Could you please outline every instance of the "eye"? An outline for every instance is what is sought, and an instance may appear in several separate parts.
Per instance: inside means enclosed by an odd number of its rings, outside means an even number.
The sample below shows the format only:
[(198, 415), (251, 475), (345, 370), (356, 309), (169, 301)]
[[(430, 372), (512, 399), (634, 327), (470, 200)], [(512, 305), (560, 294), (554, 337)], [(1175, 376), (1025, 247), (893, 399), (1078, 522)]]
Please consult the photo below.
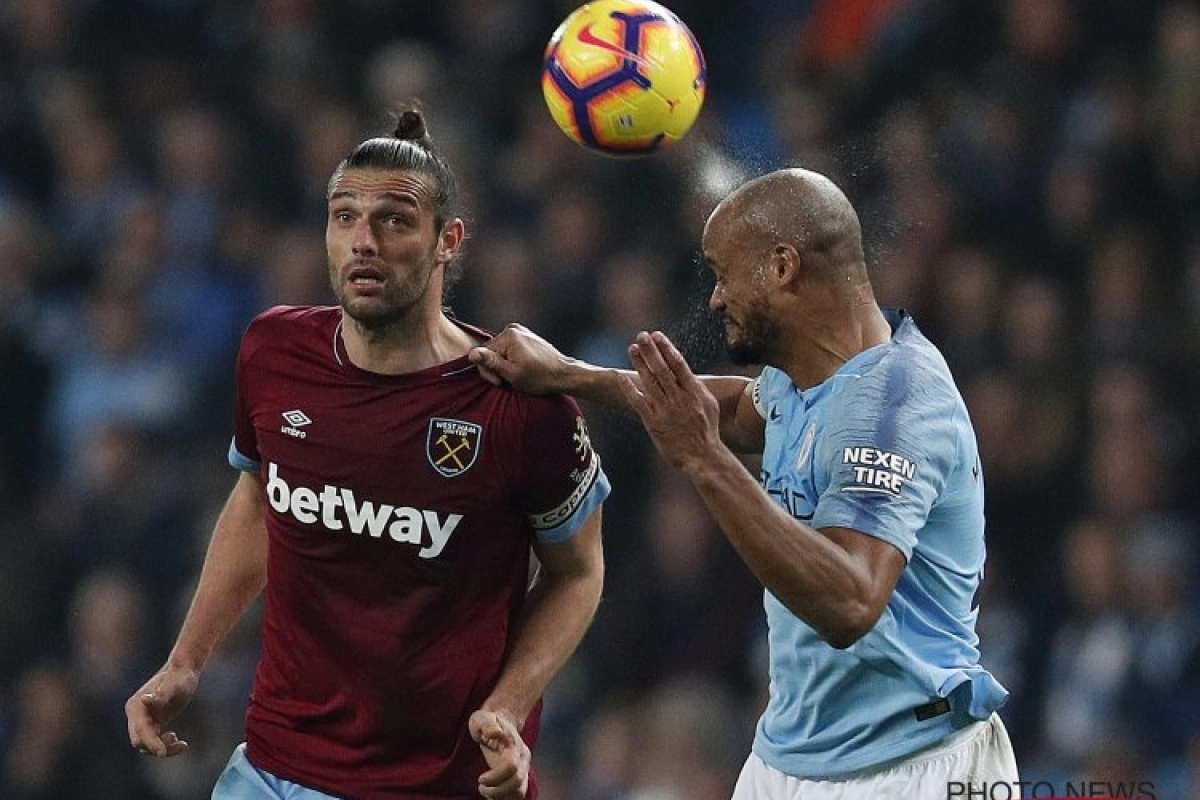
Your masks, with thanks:
[(417, 219), (416, 215), (408, 213), (394, 213), (383, 216), (381, 220), (383, 225), (392, 230), (406, 230), (417, 226)]

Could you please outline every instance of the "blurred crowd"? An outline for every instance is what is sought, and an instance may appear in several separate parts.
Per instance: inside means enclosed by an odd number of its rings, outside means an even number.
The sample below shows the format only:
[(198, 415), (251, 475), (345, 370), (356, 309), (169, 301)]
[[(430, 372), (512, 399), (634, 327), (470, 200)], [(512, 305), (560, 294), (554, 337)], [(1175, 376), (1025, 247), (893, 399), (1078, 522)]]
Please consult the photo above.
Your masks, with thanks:
[[(518, 320), (585, 359), (620, 366), (636, 330), (660, 327), (678, 340), (697, 369), (725, 371), (718, 324), (703, 309), (710, 284), (696, 258), (700, 229), (715, 200), (742, 178), (785, 164), (828, 173), (859, 207), (880, 302), (907, 308), (946, 355), (977, 425), (986, 476), (989, 559), (979, 626), (984, 662), (1013, 693), (1005, 712), (1026, 780), (1139, 780), (1170, 800), (1200, 799), (1200, 402), (1200, 4), (1190, 0), (685, 0), (667, 3), (691, 25), (709, 60), (709, 98), (695, 130), (679, 147), (646, 160), (614, 160), (583, 152), (554, 128), (537, 87), (542, 47), (573, 3), (555, 0), (3, 0), (0, 4), (0, 799), (13, 800), (201, 800), (237, 740), (258, 650), (254, 613), (214, 657), (179, 728), (192, 749), (177, 760), (138, 759), (127, 744), (122, 702), (164, 659), (191, 593), (215, 513), (236, 476), (224, 460), (231, 432), (234, 354), (244, 325), (269, 305), (330, 302), (323, 245), (325, 180), (360, 139), (389, 130), (388, 110), (416, 98), (465, 188), (469, 237), (451, 306), (460, 317), (494, 329)], [(727, 800), (766, 690), (761, 593), (684, 481), (662, 465), (638, 424), (600, 409), (587, 409), (614, 491), (606, 512), (607, 591), (593, 629), (549, 694), (537, 762), (545, 800)]]

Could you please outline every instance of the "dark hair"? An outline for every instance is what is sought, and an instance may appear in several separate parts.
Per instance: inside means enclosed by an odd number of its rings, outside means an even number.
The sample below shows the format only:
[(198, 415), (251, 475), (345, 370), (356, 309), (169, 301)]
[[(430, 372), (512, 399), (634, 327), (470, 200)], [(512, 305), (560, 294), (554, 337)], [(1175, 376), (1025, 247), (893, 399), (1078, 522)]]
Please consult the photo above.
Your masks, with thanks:
[(450, 167), (434, 146), (422, 114), (417, 108), (408, 108), (397, 113), (392, 136), (370, 138), (358, 145), (334, 170), (327, 188), (327, 198), (332, 194), (333, 186), (344, 171), (351, 168), (371, 168), (414, 172), (431, 178), (435, 184), (432, 188), (435, 207), (434, 228), (439, 231), (448, 220), (459, 215), (457, 181)]

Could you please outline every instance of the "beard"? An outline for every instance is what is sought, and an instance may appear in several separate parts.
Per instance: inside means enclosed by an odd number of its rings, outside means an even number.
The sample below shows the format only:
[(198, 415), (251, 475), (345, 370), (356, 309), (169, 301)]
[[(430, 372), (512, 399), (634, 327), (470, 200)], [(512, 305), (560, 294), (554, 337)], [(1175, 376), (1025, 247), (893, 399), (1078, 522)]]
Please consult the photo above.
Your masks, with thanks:
[(769, 316), (756, 306), (747, 310), (739, 324), (740, 334), (736, 338), (727, 331), (726, 346), (730, 361), (736, 365), (743, 366), (765, 364), (769, 362), (773, 348), (781, 333)]
[(347, 316), (367, 330), (383, 330), (406, 318), (418, 307), (429, 290), (432, 270), (423, 270), (406, 276), (401, 283), (385, 282), (376, 293), (361, 295), (348, 291), (346, 285), (338, 281), (337, 272), (331, 265), (330, 272), (334, 293), (339, 304)]

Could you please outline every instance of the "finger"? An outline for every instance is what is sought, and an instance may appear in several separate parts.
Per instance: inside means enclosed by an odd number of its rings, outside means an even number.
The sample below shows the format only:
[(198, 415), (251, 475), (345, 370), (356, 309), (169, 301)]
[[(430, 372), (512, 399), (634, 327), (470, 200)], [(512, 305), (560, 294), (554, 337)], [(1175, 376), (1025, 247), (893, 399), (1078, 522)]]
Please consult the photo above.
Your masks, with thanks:
[(481, 345), (471, 349), (468, 354), (468, 358), (471, 363), (498, 373), (505, 368), (508, 363), (503, 355), (485, 345)]
[(131, 746), (141, 752), (145, 750), (153, 753), (155, 746), (162, 746), (159, 734), (159, 726), (153, 716), (145, 696), (137, 696), (127, 703), (127, 730)]
[(642, 394), (648, 401), (651, 395), (662, 397), (664, 389), (646, 361), (641, 346), (636, 342), (631, 344), (628, 350), (631, 365), (639, 376)]
[(504, 380), (497, 365), (504, 362), (497, 354), (485, 347), (477, 347), (468, 352), (468, 360), (477, 367), (479, 374), (490, 383), (497, 386), (502, 385)]
[(135, 750), (141, 755), (157, 757), (171, 757), (179, 755), (188, 749), (188, 743), (178, 738), (174, 732), (166, 732), (160, 737), (144, 739), (134, 743)]
[(513, 779), (519, 775), (519, 769), (517, 764), (510, 762), (509, 763), (494, 767), (485, 772), (479, 777), (478, 781), (481, 786), (496, 788), (513, 781)]
[(480, 777), (478, 788), (480, 795), (487, 798), (521, 798), (525, 796), (527, 784), (527, 777), (522, 775), (519, 770), (515, 770), (512, 774), (499, 781), (489, 782), (487, 773)]
[(501, 786), (497, 787), (478, 786), (478, 791), (481, 796), (490, 800), (517, 800), (526, 796), (526, 789), (520, 782), (513, 780)]
[(177, 735), (172, 731), (168, 731), (161, 737), (166, 751), (162, 754), (168, 757), (178, 755), (183, 752), (189, 747), (186, 741), (179, 739)]
[(160, 723), (169, 722), (174, 714), (170, 711), (171, 697), (156, 691), (142, 693), (138, 699), (148, 719), (155, 723), (156, 729)]
[(169, 750), (159, 737), (155, 736), (141, 736), (130, 742), (138, 754), (146, 756), (165, 756)]
[(125, 708), (127, 719), (127, 731), (132, 746), (138, 746), (142, 727), (151, 723), (148, 711), (144, 707), (139, 698), (134, 697), (127, 701)]
[(473, 713), (469, 719), (469, 729), (474, 740), (493, 749), (497, 749), (499, 740), (508, 741), (508, 732), (502, 723), (501, 717), (494, 712), (481, 710)]
[(160, 757), (167, 757), (180, 754), (188, 748), (188, 743), (171, 731), (160, 733), (161, 727), (156, 713), (166, 707), (166, 700), (153, 693), (145, 693), (136, 697), (136, 702), (130, 703), (128, 711), (128, 727), (131, 744), (139, 754)]
[(647, 334), (639, 334), (636, 343), (639, 355), (649, 372), (665, 393), (673, 391), (678, 385), (675, 375), (667, 364), (660, 350), (661, 345), (654, 337)]
[(618, 389), (628, 405), (640, 418), (645, 419), (649, 411), (646, 399), (638, 385), (628, 375), (620, 374), (617, 378)]
[(690, 387), (694, 384), (700, 384), (698, 380), (683, 355), (668, 337), (661, 332), (655, 332), (652, 336), (658, 351), (667, 367), (675, 377), (678, 384), (682, 387)]

